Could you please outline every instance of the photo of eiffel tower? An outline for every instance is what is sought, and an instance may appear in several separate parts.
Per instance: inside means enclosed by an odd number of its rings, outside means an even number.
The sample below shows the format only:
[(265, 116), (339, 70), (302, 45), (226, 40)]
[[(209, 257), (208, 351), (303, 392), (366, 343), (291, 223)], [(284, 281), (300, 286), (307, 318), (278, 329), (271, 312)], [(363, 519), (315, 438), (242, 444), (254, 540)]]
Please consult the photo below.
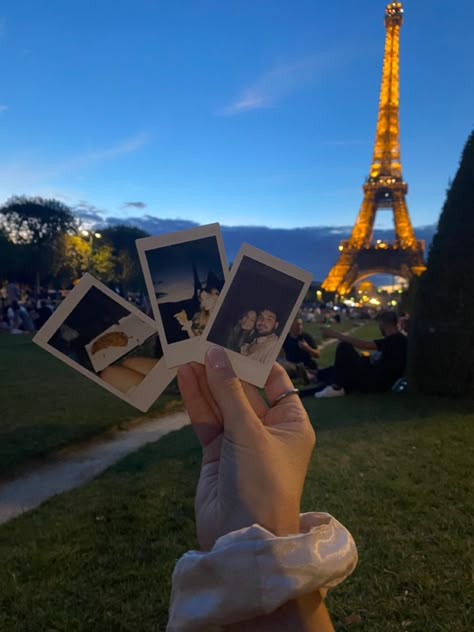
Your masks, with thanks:
[[(426, 268), (424, 257), (424, 242), (416, 239), (409, 215), (406, 200), (408, 186), (402, 176), (399, 124), (399, 51), (400, 31), (403, 21), (404, 10), (401, 2), (391, 2), (386, 6), (385, 15), (386, 40), (375, 143), (370, 173), (363, 186), (364, 198), (350, 237), (339, 245), (340, 256), (322, 284), (323, 289), (346, 296), (356, 283), (366, 277), (376, 274), (389, 274), (409, 280), (414, 276), (422, 274)], [(373, 242), (373, 233), (376, 214), (379, 209), (393, 209), (395, 239), (393, 243)]]

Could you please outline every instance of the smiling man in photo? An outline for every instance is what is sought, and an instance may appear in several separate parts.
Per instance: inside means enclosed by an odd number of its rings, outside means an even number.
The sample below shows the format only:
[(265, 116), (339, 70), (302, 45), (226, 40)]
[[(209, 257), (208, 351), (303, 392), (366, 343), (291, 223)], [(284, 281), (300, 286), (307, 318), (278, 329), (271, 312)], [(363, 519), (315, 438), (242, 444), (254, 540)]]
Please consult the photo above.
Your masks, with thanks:
[(253, 342), (249, 344), (244, 354), (259, 362), (266, 363), (271, 356), (278, 340), (277, 334), (275, 333), (279, 326), (277, 315), (272, 309), (266, 307), (258, 313), (255, 329), (256, 331), (256, 337)]

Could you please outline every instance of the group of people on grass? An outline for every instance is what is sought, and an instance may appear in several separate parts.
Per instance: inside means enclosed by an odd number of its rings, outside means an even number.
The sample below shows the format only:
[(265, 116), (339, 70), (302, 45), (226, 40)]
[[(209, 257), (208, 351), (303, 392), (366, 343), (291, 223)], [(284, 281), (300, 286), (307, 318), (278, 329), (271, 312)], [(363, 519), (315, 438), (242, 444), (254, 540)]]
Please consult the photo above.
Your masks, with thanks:
[[(318, 368), (316, 360), (320, 354), (317, 344), (311, 335), (303, 331), (303, 322), (300, 317), (296, 318), (284, 343), (278, 360), (292, 379), (301, 378), (305, 384), (314, 384), (312, 388), (305, 389), (304, 394), (313, 394), (317, 398), (339, 397), (355, 391), (364, 393), (389, 391), (405, 373), (407, 358), (407, 348), (408, 338), (395, 311), (382, 311), (377, 318), (381, 334), (380, 338), (369, 341), (341, 333), (330, 327), (320, 328), (323, 338), (340, 340), (336, 350), (334, 366), (322, 369)], [(360, 354), (357, 349), (370, 353)]]
[(39, 330), (52, 314), (54, 308), (47, 296), (36, 296), (31, 292), (22, 292), (16, 283), (11, 282), (2, 287), (0, 293), (0, 333), (7, 333), (16, 334), (31, 333)]

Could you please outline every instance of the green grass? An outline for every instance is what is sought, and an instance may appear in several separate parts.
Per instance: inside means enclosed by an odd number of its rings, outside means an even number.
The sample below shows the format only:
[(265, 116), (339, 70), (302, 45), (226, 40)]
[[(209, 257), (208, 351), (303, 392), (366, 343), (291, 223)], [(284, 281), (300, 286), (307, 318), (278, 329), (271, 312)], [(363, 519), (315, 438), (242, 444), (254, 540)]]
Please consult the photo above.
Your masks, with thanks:
[[(4, 334), (0, 336), (0, 474), (31, 457), (41, 456), (70, 443), (88, 439), (115, 426), (141, 416), (139, 411), (98, 386), (32, 343), (30, 336), (12, 336)], [(148, 414), (159, 414), (171, 406), (176, 399), (175, 395), (165, 393), (152, 408)]]
[[(470, 632), (474, 629), (472, 560), (474, 524), (472, 473), (474, 454), (472, 405), (441, 399), (391, 394), (376, 396), (354, 396), (333, 400), (307, 400), (307, 405), (317, 432), (318, 444), (308, 471), (302, 509), (329, 511), (351, 530), (359, 547), (359, 565), (354, 575), (327, 597), (338, 632), (393, 632), (406, 629), (410, 632)], [(193, 498), (201, 457), (191, 429), (184, 428), (126, 458), (100, 478), (79, 489), (52, 499), (39, 509), (0, 527), (0, 630), (11, 632), (50, 631), (87, 632), (147, 632), (165, 630), (171, 571), (177, 557), (196, 544), (193, 517)]]
[[(30, 336), (18, 336), (0, 335), (0, 474), (33, 457), (40, 457), (71, 443), (89, 439), (111, 428), (141, 416), (142, 413), (95, 384), (32, 343)], [(175, 391), (168, 389), (149, 411), (148, 415), (158, 415), (181, 405)], [(336, 345), (331, 345), (323, 350), (323, 362), (331, 363)], [(320, 327), (312, 324), (306, 327), (318, 339)], [(354, 326), (351, 320), (335, 326), (343, 331)], [(367, 324), (360, 331), (367, 329)]]

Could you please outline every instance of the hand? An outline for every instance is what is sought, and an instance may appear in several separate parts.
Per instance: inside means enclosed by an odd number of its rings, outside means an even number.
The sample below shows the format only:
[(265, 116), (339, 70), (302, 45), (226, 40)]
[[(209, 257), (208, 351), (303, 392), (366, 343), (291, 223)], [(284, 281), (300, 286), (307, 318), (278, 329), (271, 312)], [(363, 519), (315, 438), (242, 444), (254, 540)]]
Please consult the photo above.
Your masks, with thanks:
[[(298, 532), (301, 495), (311, 453), (315, 443), (315, 435), (300, 399), (297, 395), (290, 395), (271, 407), (264, 401), (257, 388), (239, 380), (236, 376), (223, 349), (216, 347), (208, 351), (205, 367), (196, 363), (181, 366), (178, 371), (178, 384), (195, 431), (203, 449), (203, 459), (195, 505), (198, 540), (204, 549), (210, 549), (219, 537), (229, 532), (257, 523), (279, 536)], [(294, 386), (283, 368), (275, 363), (265, 386), (266, 396), (271, 403), (280, 395)]]
[(305, 339), (298, 341), (298, 346), (303, 350), (304, 350), (308, 351), (310, 348), (310, 346)]

